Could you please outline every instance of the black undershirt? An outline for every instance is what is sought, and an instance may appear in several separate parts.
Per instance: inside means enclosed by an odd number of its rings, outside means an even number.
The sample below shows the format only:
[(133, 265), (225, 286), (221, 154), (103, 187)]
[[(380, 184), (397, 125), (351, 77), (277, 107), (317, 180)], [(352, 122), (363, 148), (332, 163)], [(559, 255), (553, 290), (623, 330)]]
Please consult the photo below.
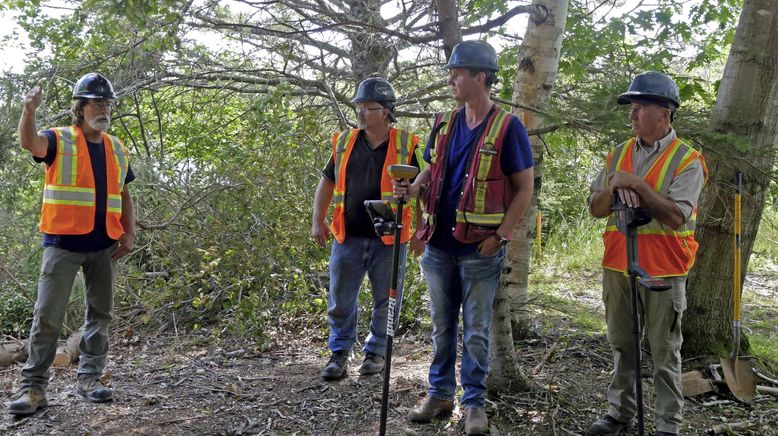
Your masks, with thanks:
[[(360, 130), (347, 164), (346, 172), (345, 223), (347, 237), (351, 236), (363, 238), (377, 238), (372, 222), (364, 205), (364, 200), (381, 200), (381, 177), (388, 147), (388, 139), (374, 149), (370, 147), (367, 141), (364, 130)], [(334, 183), (335, 179), (335, 167), (332, 155), (322, 175)], [(419, 167), (415, 154), (412, 158), (411, 165)]]

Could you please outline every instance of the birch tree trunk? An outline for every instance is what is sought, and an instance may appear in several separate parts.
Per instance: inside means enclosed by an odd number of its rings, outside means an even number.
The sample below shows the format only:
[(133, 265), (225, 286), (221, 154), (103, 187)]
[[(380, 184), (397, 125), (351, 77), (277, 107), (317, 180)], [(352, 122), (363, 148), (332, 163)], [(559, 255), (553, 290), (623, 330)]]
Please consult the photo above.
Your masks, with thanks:
[[(514, 315), (523, 313), (526, 320), (527, 287), (531, 236), (534, 232), (537, 197), (541, 184), (543, 146), (540, 138), (534, 135), (531, 140), (535, 162), (535, 176), (532, 201), (513, 237), (513, 241), (509, 245), (500, 285), (495, 296), (493, 317), (491, 326), (490, 359), (487, 387), (491, 395), (504, 391), (529, 390), (533, 383), (521, 371), (514, 345), (515, 336), (512, 322)], [(514, 86), (513, 100), (540, 109), (546, 108), (558, 67), (560, 50), (567, 18), (568, 0), (533, 0), (533, 9), (518, 56), (517, 74)], [(544, 120), (527, 111), (515, 111), (528, 129), (543, 127)]]
[[(725, 354), (732, 341), (733, 274), (734, 176), (737, 170), (743, 172), (741, 248), (742, 252), (741, 277), (745, 278), (748, 263), (759, 226), (778, 144), (778, 0), (745, 0), (736, 33), (721, 82), (710, 124), (711, 130), (716, 134), (732, 135), (724, 140), (708, 140), (704, 152), (710, 171), (710, 179), (701, 196), (696, 236), (700, 244), (696, 265), (690, 273), (687, 285), (688, 308), (684, 317), (683, 330), (684, 338), (683, 351), (686, 356), (710, 354)], [(740, 144), (731, 138), (740, 139)], [(747, 342), (743, 351), (747, 351)]]
[[(356, 85), (364, 79), (375, 75), (385, 77), (388, 66), (396, 51), (396, 47), (389, 38), (375, 31), (367, 32), (354, 32), (350, 34), (351, 46), (351, 63)], [(386, 27), (386, 21), (381, 17), (380, 10), (382, 2), (378, 0), (348, 0), (350, 15), (355, 22), (368, 24), (364, 28), (381, 28)]]

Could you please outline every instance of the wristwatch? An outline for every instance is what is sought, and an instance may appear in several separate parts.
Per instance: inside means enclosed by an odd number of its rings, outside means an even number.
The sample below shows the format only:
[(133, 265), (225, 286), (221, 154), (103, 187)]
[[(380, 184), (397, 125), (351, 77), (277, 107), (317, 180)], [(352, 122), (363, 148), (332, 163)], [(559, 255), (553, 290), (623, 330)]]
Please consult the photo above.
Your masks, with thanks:
[(499, 236), (496, 232), (492, 235), (492, 236), (499, 241), (499, 246), (501, 247), (505, 247), (510, 241), (508, 238)]

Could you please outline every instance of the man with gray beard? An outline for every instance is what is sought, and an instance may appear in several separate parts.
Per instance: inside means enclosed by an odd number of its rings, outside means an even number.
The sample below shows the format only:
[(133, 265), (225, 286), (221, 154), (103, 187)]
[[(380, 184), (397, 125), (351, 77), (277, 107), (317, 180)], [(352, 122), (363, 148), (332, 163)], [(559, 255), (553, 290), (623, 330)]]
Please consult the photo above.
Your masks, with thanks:
[(85, 281), (85, 318), (82, 337), (79, 345), (80, 359), (78, 374), (77, 393), (95, 403), (111, 401), (114, 393), (101, 379), (108, 349), (108, 330), (113, 314), (113, 292), (117, 260), (132, 251), (135, 239), (134, 210), (127, 184), (134, 180), (127, 149), (119, 139), (107, 133), (110, 123), (112, 106), (116, 97), (110, 82), (100, 74), (88, 73), (77, 82), (73, 90), (72, 125), (38, 132), (35, 117), (42, 100), (42, 91), (39, 83), (26, 94), (19, 129), (21, 146), (32, 154), (34, 161), (45, 163), (45, 181), (39, 230), (43, 233), (43, 253), (36, 301), (30, 335), (28, 360), (21, 372), (22, 378), (21, 389), (8, 408), (12, 415), (28, 415), (47, 405), (45, 392), (50, 376), (49, 368), (54, 359), (70, 293), (78, 270), (82, 268)]

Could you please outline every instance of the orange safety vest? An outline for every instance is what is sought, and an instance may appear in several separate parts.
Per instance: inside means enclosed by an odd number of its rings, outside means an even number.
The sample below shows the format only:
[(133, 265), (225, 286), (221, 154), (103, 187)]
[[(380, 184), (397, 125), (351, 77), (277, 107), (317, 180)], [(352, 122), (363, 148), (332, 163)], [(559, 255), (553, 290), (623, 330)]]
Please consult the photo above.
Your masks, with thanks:
[[(510, 178), (503, 174), (500, 163), (504, 138), (509, 126), (515, 115), (495, 105), (484, 122), (485, 128), (470, 153), (470, 161), (463, 190), (457, 203), (456, 220), (452, 233), (454, 238), (463, 243), (473, 243), (481, 241), (494, 234), (504, 218), (504, 214), (515, 194)], [(433, 131), (436, 136), (434, 148), (430, 151), (431, 163), (431, 181), (422, 195), (422, 202), (424, 214), (424, 225), (417, 233), (417, 237), (424, 241), (430, 240), (435, 230), (440, 197), (443, 190), (451, 133), (450, 129), (458, 116), (464, 116), (464, 109), (460, 108), (453, 111), (441, 113), (436, 118)]]
[[(681, 228), (674, 230), (655, 219), (648, 224), (638, 228), (638, 260), (641, 267), (653, 277), (685, 276), (694, 263), (698, 245), (694, 237), (697, 212), (696, 205), (691, 216)], [(693, 162), (699, 160), (703, 169), (705, 182), (709, 171), (700, 152), (684, 144), (677, 137), (661, 154), (642, 177), (655, 190), (666, 197), (673, 178), (679, 174)], [(603, 237), (605, 248), (602, 264), (603, 268), (621, 272), (626, 272), (626, 240), (624, 234), (616, 226), (615, 214), (610, 213)], [(615, 149), (607, 157), (607, 174), (617, 171), (621, 171), (633, 174), (633, 154), (636, 137)]]
[[(76, 126), (53, 128), (55, 133), (57, 150), (55, 160), (45, 168), (45, 183), (39, 228), (41, 232), (56, 235), (86, 235), (94, 229), (96, 206), (95, 181), (86, 141), (81, 128)], [(111, 239), (118, 240), (124, 232), (120, 221), (122, 214), (122, 192), (129, 165), (128, 151), (119, 139), (106, 133), (101, 133), (105, 148), (107, 189), (106, 232)]]
[[(359, 129), (350, 129), (333, 135), (332, 140), (335, 171), (334, 209), (332, 222), (330, 226), (334, 237), (339, 243), (343, 243), (346, 237), (345, 217), (346, 171), (348, 160), (359, 133)], [(392, 202), (392, 208), (396, 213), (397, 201), (393, 194), (392, 180), (387, 173), (387, 166), (398, 163), (409, 164), (420, 139), (417, 136), (396, 128), (390, 128), (388, 149), (383, 166), (381, 181), (381, 200)], [(412, 208), (407, 206), (403, 208), (401, 239), (401, 243), (406, 243), (411, 238), (411, 228)], [(394, 243), (393, 235), (381, 237), (386, 246)]]

